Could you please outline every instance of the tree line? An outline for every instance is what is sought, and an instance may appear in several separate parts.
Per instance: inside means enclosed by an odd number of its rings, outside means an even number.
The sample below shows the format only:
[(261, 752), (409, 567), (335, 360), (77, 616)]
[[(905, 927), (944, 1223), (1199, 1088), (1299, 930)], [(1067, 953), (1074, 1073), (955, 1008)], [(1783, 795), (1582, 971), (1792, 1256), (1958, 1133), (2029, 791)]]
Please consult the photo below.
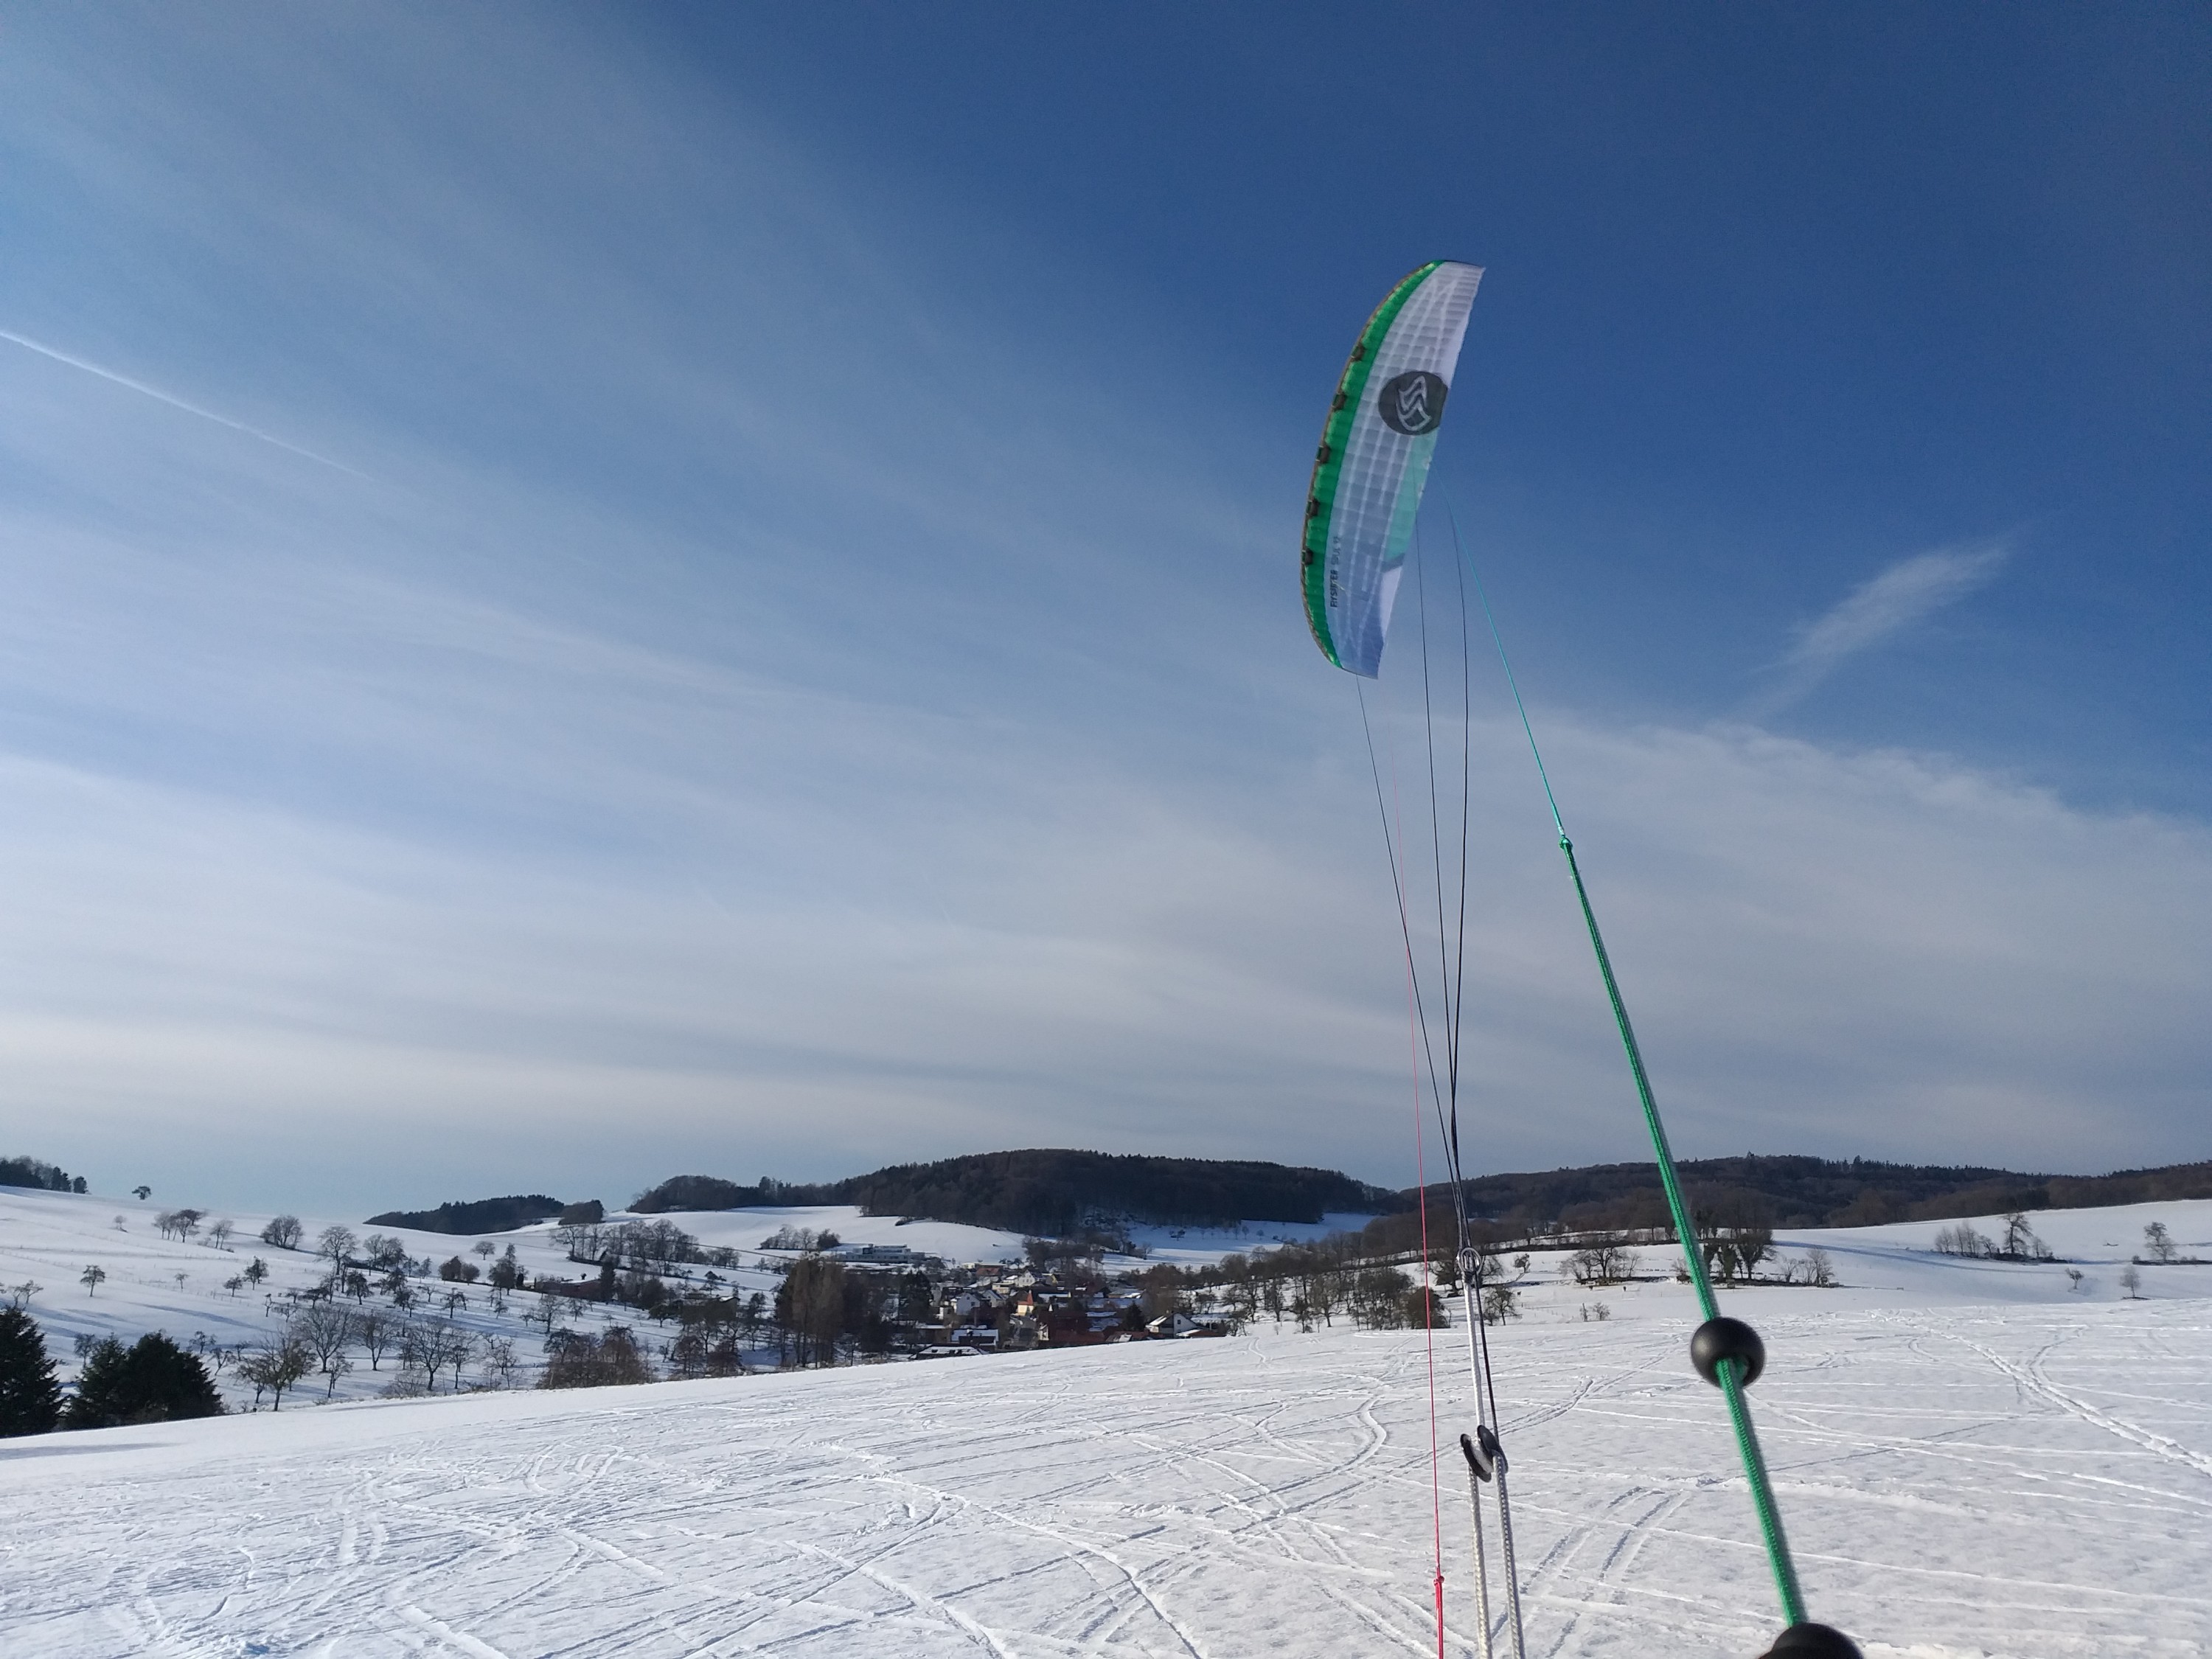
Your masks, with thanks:
[(631, 1208), (639, 1212), (833, 1204), (855, 1204), (866, 1213), (949, 1221), (1029, 1235), (1066, 1237), (1095, 1225), (1229, 1226), (1248, 1219), (1313, 1224), (1329, 1212), (1371, 1212), (1393, 1206), (1397, 1195), (1334, 1170), (1253, 1161), (1160, 1158), (1061, 1149), (1029, 1149), (896, 1165), (830, 1183), (799, 1185), (765, 1178), (750, 1186), (705, 1176), (676, 1176), (637, 1197)]
[(86, 1177), (70, 1175), (58, 1166), (26, 1155), (0, 1158), (0, 1185), (34, 1188), (82, 1194), (88, 1190)]

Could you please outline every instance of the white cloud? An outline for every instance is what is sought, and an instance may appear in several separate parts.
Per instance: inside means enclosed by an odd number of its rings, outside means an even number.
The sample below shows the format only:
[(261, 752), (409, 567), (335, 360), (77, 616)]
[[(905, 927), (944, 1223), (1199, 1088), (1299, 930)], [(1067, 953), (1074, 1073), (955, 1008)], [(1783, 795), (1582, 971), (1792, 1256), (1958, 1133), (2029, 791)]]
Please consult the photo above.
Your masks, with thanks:
[(1771, 713), (1806, 696), (1851, 657), (1863, 653), (1968, 595), (1994, 578), (2010, 555), (2008, 544), (1996, 542), (1932, 550), (1898, 562), (1858, 587), (1820, 617), (1803, 627), (1791, 649), (1776, 666), (1777, 682), (1758, 702), (1760, 712)]
[[(505, 1183), (616, 1198), (676, 1170), (819, 1175), (959, 1150), (1040, 1143), (1282, 1158), (1408, 1180), (1405, 1029), (1388, 890), (1346, 731), (1321, 777), (1284, 765), (1235, 789), (1126, 771), (1048, 727), (949, 728), (905, 713), (802, 708), (744, 751), (738, 785), (714, 789), (671, 759), (720, 719), (702, 705), (673, 708), (667, 750), (639, 762), (616, 724), (567, 751), (586, 794), (625, 780), (663, 836), (658, 855), (580, 862), (557, 847), (452, 848), (21, 763), (6, 770), (0, 886), (11, 920), (3, 1102), (16, 1121), (65, 1122), (72, 1168), (235, 1193), (276, 1180), (374, 1206)], [(1538, 712), (1601, 915), (1681, 1153), (1796, 1150), (2084, 1169), (2189, 1156), (2206, 1112), (2212, 949), (2187, 921), (2212, 904), (2212, 836), (2188, 823), (2081, 814), (2041, 793), (1923, 757), (1840, 753), (1752, 732), (1602, 732)], [(1479, 1167), (1534, 1167), (1640, 1155), (1636, 1112), (1561, 866), (1506, 723), (1477, 732), (1477, 769), (1496, 793), (1479, 819), (1468, 1004), (1468, 1146)]]

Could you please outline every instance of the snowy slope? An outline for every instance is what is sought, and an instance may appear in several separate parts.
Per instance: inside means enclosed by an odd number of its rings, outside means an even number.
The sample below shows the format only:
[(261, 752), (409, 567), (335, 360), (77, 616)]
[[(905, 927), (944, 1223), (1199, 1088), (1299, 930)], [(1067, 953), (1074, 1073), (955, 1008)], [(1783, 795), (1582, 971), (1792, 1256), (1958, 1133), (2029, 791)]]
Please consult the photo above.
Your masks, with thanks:
[[(304, 1248), (285, 1252), (260, 1243), (257, 1236), (275, 1212), (210, 1212), (206, 1220), (233, 1219), (236, 1230), (228, 1249), (161, 1237), (153, 1219), (171, 1203), (0, 1187), (0, 1296), (25, 1283), (38, 1286), (28, 1300), (68, 1380), (75, 1374), (74, 1338), (115, 1335), (126, 1341), (157, 1329), (184, 1343), (199, 1336), (228, 1349), (254, 1343), (282, 1328), (286, 1292), (309, 1289), (325, 1276), (312, 1245), (325, 1225), (349, 1224), (360, 1236), (378, 1231), (401, 1239), (411, 1255), (441, 1262), (456, 1255), (482, 1267), (475, 1244), (514, 1245), (526, 1274), (577, 1279), (592, 1270), (568, 1260), (548, 1222), (497, 1234), (453, 1235), (370, 1226), (347, 1218), (303, 1216)], [(856, 1206), (822, 1206), (672, 1213), (646, 1218), (672, 1222), (707, 1245), (742, 1250), (744, 1266), (720, 1275), (742, 1294), (775, 1291), (775, 1264), (790, 1253), (761, 1251), (760, 1245), (786, 1227), (834, 1231), (845, 1244), (900, 1244), (954, 1264), (1023, 1261), (1024, 1241), (1016, 1234), (947, 1223), (863, 1216)], [(1153, 1230), (1158, 1245), (1146, 1260), (1188, 1266), (1213, 1262), (1227, 1253), (1326, 1233), (1331, 1226), (1254, 1222), (1237, 1230)], [(526, 1322), (535, 1296), (509, 1296), (506, 1315), (495, 1315), (489, 1292), (477, 1285), (452, 1318), (481, 1335), (499, 1335), (514, 1344), (526, 1368), (539, 1363), (544, 1341)], [(635, 1310), (562, 1306), (562, 1323), (572, 1327), (638, 1322)], [(362, 1364), (332, 1391), (338, 1400), (373, 1397), (392, 1377)], [(270, 1271), (260, 1289), (226, 1290), (225, 1283), (258, 1256)], [(226, 1373), (218, 1382), (234, 1404), (250, 1401), (252, 1391)], [(443, 1284), (422, 1282), (426, 1310), (442, 1313)], [(79, 1277), (92, 1264), (103, 1267), (108, 1278), (88, 1291)], [(324, 1380), (302, 1384), (299, 1402), (324, 1395)], [(1113, 1258), (1109, 1267), (1146, 1265), (1134, 1258)], [(1365, 1218), (1343, 1217), (1330, 1221), (1356, 1226)]]
[[(1329, 1656), (1434, 1652), (1425, 1614), (1430, 1510), (1421, 1337), (1268, 1330), (1247, 1338), (561, 1395), (487, 1395), (46, 1437), (0, 1445), (5, 1650), (51, 1656), (303, 1654), (952, 1656)], [(2202, 1302), (1813, 1312), (1766, 1321), (1778, 1358), (1757, 1403), (1814, 1609), (1867, 1637), (1870, 1655), (2185, 1655), (2212, 1649), (2205, 1540), (2212, 1514), (2212, 1344)], [(1680, 1324), (1639, 1322), (1514, 1327), (1499, 1350), (1535, 1654), (1754, 1654), (1770, 1601), (1717, 1401), (1682, 1364)], [(1463, 1511), (1447, 1465), (1445, 1509), (1453, 1616), (1464, 1626)]]
[[(554, 1395), (532, 1392), (362, 1404), (0, 1443), (0, 1651), (51, 1656), (310, 1654), (939, 1656), (1327, 1656), (1431, 1653), (1427, 1373), (1420, 1334), (1297, 1333), (1286, 1324), (1238, 1338)], [(1753, 1398), (1814, 1611), (1857, 1632), (1872, 1656), (2187, 1656), (2212, 1650), (2212, 1268), (2144, 1269), (2146, 1301), (2117, 1300), (2116, 1273), (2151, 1218), (2205, 1255), (2212, 1204), (2039, 1215), (2053, 1250), (2087, 1261), (2079, 1291), (2056, 1266), (1967, 1263), (1924, 1254), (1931, 1225), (1795, 1236), (1836, 1255), (1845, 1288), (1754, 1290), (1723, 1298), (1765, 1331), (1773, 1359)], [(1683, 1363), (1688, 1294), (1665, 1279), (1595, 1293), (1532, 1273), (1525, 1317), (1496, 1333), (1534, 1654), (1753, 1655), (1772, 1602), (1717, 1398)], [(49, 1249), (30, 1234), (98, 1201), (0, 1194), (0, 1250), (76, 1258), (83, 1233)], [(1462, 1489), (1446, 1462), (1442, 1489), (1454, 1655), (1470, 1654)], [(142, 1316), (152, 1313), (172, 1256), (140, 1243), (119, 1263)], [(1466, 1425), (1452, 1332), (1440, 1346), (1445, 1436)]]
[(835, 1232), (844, 1244), (902, 1244), (919, 1254), (934, 1255), (951, 1263), (1018, 1261), (1024, 1258), (1020, 1235), (951, 1223), (865, 1216), (857, 1206), (815, 1206), (703, 1212), (672, 1212), (649, 1218), (669, 1221), (709, 1246), (725, 1246), (752, 1251), (784, 1227)]

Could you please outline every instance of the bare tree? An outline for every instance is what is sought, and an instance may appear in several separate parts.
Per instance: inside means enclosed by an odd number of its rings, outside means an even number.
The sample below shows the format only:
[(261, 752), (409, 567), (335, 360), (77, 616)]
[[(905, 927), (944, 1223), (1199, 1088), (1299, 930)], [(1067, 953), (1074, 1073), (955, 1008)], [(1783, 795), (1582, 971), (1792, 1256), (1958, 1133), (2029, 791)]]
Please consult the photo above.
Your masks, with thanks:
[[(546, 1336), (550, 1335), (561, 1304), (566, 1299), (551, 1293), (540, 1291), (538, 1304), (525, 1316), (526, 1322), (540, 1328)], [(760, 1299), (760, 1293), (755, 1292), (756, 1300)]]
[(503, 1389), (511, 1388), (521, 1364), (512, 1340), (502, 1337), (492, 1337), (486, 1340), (483, 1351), (484, 1365), (494, 1386)]
[(348, 1257), (356, 1246), (357, 1239), (351, 1229), (340, 1224), (333, 1224), (324, 1229), (317, 1239), (317, 1255), (330, 1258), (333, 1278), (342, 1274)]
[(309, 1305), (291, 1322), (290, 1334), (313, 1354), (317, 1370), (331, 1374), (333, 1390), (337, 1375), (332, 1370), (332, 1360), (356, 1339), (354, 1315), (332, 1302), (319, 1302)]
[(1933, 1247), (1936, 1252), (1970, 1257), (1987, 1257), (1996, 1253), (1998, 1246), (1967, 1223), (1961, 1222), (1955, 1226), (1939, 1230), (1935, 1237)]
[(1826, 1249), (1816, 1246), (1808, 1249), (1803, 1259), (1808, 1283), (1819, 1287), (1832, 1287), (1836, 1282), (1832, 1260)]
[(476, 1340), (471, 1332), (449, 1322), (432, 1326), (427, 1350), (428, 1367), (434, 1382), (436, 1370), (441, 1367), (453, 1370), (453, 1390), (459, 1392), (461, 1370), (475, 1352)]
[(1614, 1243), (1577, 1250), (1566, 1263), (1566, 1269), (1577, 1283), (1588, 1285), (1602, 1285), (1622, 1282), (1632, 1277), (1640, 1262), (1633, 1253)]
[(401, 1334), (398, 1348), (404, 1364), (420, 1367), (426, 1374), (430, 1392), (434, 1392), (437, 1372), (450, 1366), (454, 1371), (454, 1389), (459, 1390), (460, 1368), (474, 1351), (474, 1338), (468, 1331), (448, 1322), (424, 1321), (407, 1323)]
[(281, 1410), (282, 1393), (305, 1376), (310, 1362), (310, 1355), (289, 1330), (266, 1339), (240, 1359), (236, 1367), (241, 1378), (254, 1387), (256, 1409), (264, 1389), (273, 1392), (272, 1410)]
[(2119, 1282), (2126, 1292), (2129, 1299), (2140, 1299), (2141, 1274), (2137, 1267), (2131, 1262), (2124, 1267), (2119, 1275)]
[(228, 1218), (224, 1218), (217, 1221), (209, 1228), (207, 1241), (211, 1247), (225, 1249), (228, 1249), (228, 1243), (234, 1231), (234, 1222)]
[(2154, 1221), (2144, 1227), (2144, 1236), (2147, 1252), (2154, 1261), (2162, 1263), (2172, 1263), (2177, 1254), (2177, 1248), (2164, 1222)]
[(578, 1224), (556, 1226), (551, 1231), (550, 1237), (556, 1243), (562, 1247), (569, 1261), (588, 1263), (598, 1261), (602, 1229), (599, 1225)]
[(258, 1287), (267, 1277), (270, 1270), (265, 1261), (256, 1255), (243, 1271), (242, 1277), (250, 1284)]
[(396, 1322), (380, 1309), (363, 1307), (354, 1317), (355, 1336), (368, 1357), (373, 1371), (377, 1370), (383, 1354), (394, 1340)]
[(88, 1265), (80, 1276), (80, 1282), (87, 1287), (88, 1297), (96, 1295), (97, 1285), (109, 1276), (105, 1269), (96, 1265)]
[(2050, 1253), (2035, 1234), (2024, 1212), (2015, 1211), (2004, 1214), (2005, 1234), (2000, 1254), (2007, 1259), (2019, 1261), (2046, 1258)]
[(428, 1371), (428, 1331), (424, 1325), (416, 1321), (403, 1318), (397, 1325), (395, 1346), (398, 1360), (404, 1369), (422, 1368)]
[(233, 1275), (223, 1281), (223, 1287), (229, 1291), (235, 1299), (246, 1281), (245, 1276), (241, 1273)]
[(303, 1235), (303, 1226), (297, 1217), (287, 1214), (275, 1217), (262, 1231), (259, 1236), (263, 1242), (276, 1248), (286, 1249), (296, 1249)]

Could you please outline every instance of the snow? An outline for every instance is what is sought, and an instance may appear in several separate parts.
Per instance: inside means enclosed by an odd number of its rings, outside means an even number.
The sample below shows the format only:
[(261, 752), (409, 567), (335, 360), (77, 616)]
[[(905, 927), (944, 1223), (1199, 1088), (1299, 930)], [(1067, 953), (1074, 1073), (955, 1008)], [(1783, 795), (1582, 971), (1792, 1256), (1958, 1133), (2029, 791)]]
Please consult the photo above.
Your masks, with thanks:
[(1164, 1262), (1181, 1267), (1211, 1266), (1231, 1253), (1247, 1253), (1288, 1243), (1310, 1243), (1337, 1231), (1358, 1231), (1371, 1218), (1365, 1214), (1330, 1212), (1318, 1224), (1250, 1219), (1231, 1228), (1141, 1226), (1130, 1229), (1130, 1241), (1143, 1249), (1145, 1263), (1156, 1264)]
[[(440, 1262), (455, 1255), (483, 1267), (476, 1244), (514, 1245), (525, 1273), (577, 1281), (593, 1270), (568, 1260), (549, 1221), (500, 1233), (455, 1235), (382, 1227), (336, 1217), (302, 1217), (303, 1248), (286, 1252), (261, 1243), (257, 1236), (277, 1212), (209, 1211), (204, 1226), (227, 1217), (235, 1224), (228, 1248), (161, 1237), (154, 1218), (174, 1204), (0, 1187), (0, 1294), (27, 1281), (40, 1287), (30, 1301), (67, 1382), (76, 1375), (75, 1338), (115, 1335), (126, 1342), (158, 1329), (185, 1343), (198, 1336), (227, 1349), (252, 1345), (281, 1328), (289, 1292), (310, 1290), (327, 1276), (313, 1245), (325, 1225), (348, 1224), (358, 1236), (380, 1231), (401, 1240), (411, 1255)], [(1024, 1262), (1024, 1239), (1017, 1234), (944, 1222), (864, 1216), (856, 1206), (815, 1206), (673, 1212), (650, 1217), (611, 1212), (607, 1221), (667, 1220), (706, 1245), (743, 1251), (742, 1267), (718, 1270), (725, 1285), (774, 1297), (776, 1267), (795, 1253), (762, 1250), (763, 1243), (786, 1228), (835, 1232), (845, 1245), (900, 1245), (955, 1265)], [(1146, 1257), (1109, 1257), (1109, 1271), (1166, 1261), (1183, 1267), (1212, 1264), (1224, 1255), (1362, 1224), (1367, 1218), (1343, 1215), (1317, 1225), (1254, 1221), (1232, 1229), (1139, 1229)], [(451, 1317), (480, 1335), (500, 1335), (514, 1344), (526, 1369), (542, 1363), (543, 1337), (522, 1322), (535, 1296), (509, 1297), (510, 1315), (495, 1316), (489, 1293), (482, 1285), (462, 1287), (469, 1301)], [(337, 1400), (374, 1397), (392, 1379), (389, 1364), (374, 1370), (363, 1360), (330, 1392)], [(639, 1322), (635, 1310), (563, 1306), (561, 1323), (574, 1328)], [(228, 1291), (225, 1282), (258, 1256), (270, 1270), (261, 1288)], [(422, 1310), (444, 1316), (445, 1284), (433, 1279), (416, 1284)], [(252, 1389), (227, 1372), (217, 1382), (234, 1406), (251, 1403)], [(327, 1380), (316, 1376), (300, 1385), (298, 1400), (324, 1396)], [(88, 1293), (78, 1276), (96, 1263), (109, 1277)], [(705, 1269), (687, 1270), (696, 1285)]]
[[(672, 1212), (647, 1218), (670, 1221), (708, 1246), (726, 1246), (752, 1252), (784, 1227), (836, 1233), (842, 1244), (903, 1245), (918, 1254), (935, 1255), (950, 1263), (1023, 1261), (1024, 1243), (1020, 1235), (951, 1223), (866, 1216), (855, 1206), (823, 1206)], [(611, 1222), (630, 1218), (611, 1215)]]
[[(1422, 1334), (1262, 1326), (1247, 1336), (568, 1393), (525, 1391), (327, 1407), (0, 1442), (0, 1650), (40, 1656), (434, 1655), (1142, 1656), (1432, 1654), (1428, 1370)], [(1844, 1285), (1723, 1291), (1727, 1308), (1760, 1326), (1771, 1358), (1752, 1399), (1814, 1614), (1853, 1631), (1872, 1659), (2199, 1655), (2212, 1650), (2212, 1267), (2143, 1267), (2143, 1300), (2124, 1299), (2117, 1277), (2149, 1219), (2166, 1221), (2185, 1255), (2212, 1255), (2212, 1202), (2037, 1214), (2038, 1233), (2075, 1266), (1971, 1262), (1927, 1253), (1936, 1224), (1786, 1235), (1785, 1252), (1828, 1249)], [(1664, 1277), (1596, 1292), (1565, 1281), (1534, 1261), (1521, 1319), (1492, 1332), (1533, 1655), (1756, 1655), (1772, 1634), (1772, 1598), (1718, 1398), (1686, 1364), (1689, 1292)], [(176, 1306), (172, 1264), (220, 1254), (157, 1240), (131, 1206), (0, 1189), (0, 1278), (36, 1261), (34, 1312), (51, 1334), (96, 1317), (119, 1330)], [(1451, 1655), (1472, 1654), (1463, 1473), (1446, 1460), (1441, 1491)], [(1443, 1436), (1469, 1425), (1457, 1331), (1437, 1343)], [(83, 1259), (104, 1259), (113, 1277), (90, 1299), (74, 1281)], [(418, 1234), (410, 1247), (442, 1256), (466, 1242)], [(258, 1307), (230, 1315), (258, 1334)]]
[[(549, 1222), (497, 1234), (449, 1235), (303, 1216), (303, 1248), (286, 1252), (260, 1242), (257, 1235), (276, 1212), (208, 1212), (208, 1224), (229, 1214), (236, 1231), (228, 1248), (161, 1237), (154, 1218), (170, 1204), (0, 1187), (0, 1295), (27, 1281), (40, 1287), (29, 1301), (66, 1382), (76, 1372), (74, 1339), (114, 1335), (127, 1342), (157, 1328), (185, 1343), (198, 1336), (225, 1349), (252, 1345), (281, 1329), (290, 1291), (304, 1291), (324, 1281), (326, 1265), (311, 1252), (324, 1226), (347, 1224), (359, 1236), (379, 1231), (402, 1241), (411, 1255), (442, 1261), (456, 1255), (481, 1267), (475, 1244), (514, 1245), (524, 1273), (573, 1281), (592, 1275), (593, 1268), (568, 1261)], [(759, 1251), (761, 1243), (786, 1226), (835, 1231), (847, 1243), (897, 1243), (956, 1262), (1022, 1261), (1023, 1242), (1018, 1236), (948, 1224), (864, 1217), (853, 1206), (817, 1206), (635, 1217), (613, 1213), (610, 1223), (641, 1218), (672, 1222), (709, 1246), (725, 1245), (744, 1251), (742, 1267), (720, 1270), (724, 1285), (774, 1297), (775, 1267), (789, 1253)], [(507, 1316), (496, 1316), (489, 1291), (477, 1284), (461, 1287), (469, 1301), (451, 1316), (480, 1335), (498, 1335), (514, 1343), (526, 1370), (542, 1362), (543, 1334), (523, 1322), (537, 1296), (511, 1295)], [(337, 1400), (373, 1398), (392, 1380), (390, 1358), (377, 1370), (363, 1359), (330, 1391)], [(635, 1309), (564, 1304), (560, 1322), (569, 1328), (641, 1322)], [(258, 1256), (270, 1271), (262, 1287), (230, 1292), (224, 1284)], [(432, 1279), (416, 1283), (420, 1310), (443, 1316), (447, 1284)], [(251, 1403), (253, 1390), (228, 1371), (217, 1382), (234, 1407)], [(294, 1399), (323, 1398), (327, 1380), (317, 1375), (302, 1381)], [(79, 1282), (86, 1266), (97, 1264), (109, 1275), (89, 1292)], [(696, 1285), (706, 1270), (685, 1269)]]

